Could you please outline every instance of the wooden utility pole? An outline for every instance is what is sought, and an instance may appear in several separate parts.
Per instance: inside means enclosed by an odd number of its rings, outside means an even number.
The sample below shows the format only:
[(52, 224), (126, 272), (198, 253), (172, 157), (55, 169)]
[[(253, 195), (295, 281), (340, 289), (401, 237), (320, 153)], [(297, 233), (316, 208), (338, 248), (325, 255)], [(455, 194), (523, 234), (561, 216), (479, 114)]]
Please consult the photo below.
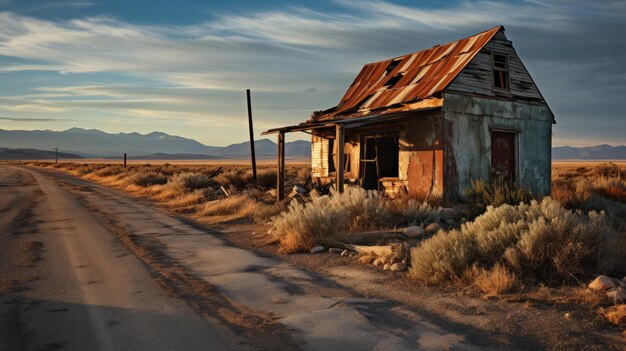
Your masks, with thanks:
[(284, 200), (285, 195), (284, 189), (285, 175), (285, 162), (284, 143), (285, 145), (284, 136), (284, 131), (279, 131), (278, 136), (278, 141), (277, 145), (278, 149), (277, 186), (277, 197), (278, 201)]
[(253, 126), (251, 106), (251, 98), (250, 89), (246, 89), (247, 99), (247, 109), (248, 113), (249, 131), (250, 140), (251, 158), (253, 176), (253, 180), (255, 184), (257, 181), (257, 174), (255, 154), (254, 137)]
[(127, 155), (128, 154), (124, 153), (124, 156), (123, 163), (125, 169), (127, 165)]
[(343, 125), (337, 123), (336, 128), (336, 137), (335, 142), (337, 145), (337, 155), (336, 176), (336, 188), (339, 193), (344, 192), (344, 172), (345, 168), (344, 164), (345, 160), (344, 154), (345, 140), (345, 130)]
[(59, 163), (58, 162), (58, 147), (55, 147), (55, 164)]

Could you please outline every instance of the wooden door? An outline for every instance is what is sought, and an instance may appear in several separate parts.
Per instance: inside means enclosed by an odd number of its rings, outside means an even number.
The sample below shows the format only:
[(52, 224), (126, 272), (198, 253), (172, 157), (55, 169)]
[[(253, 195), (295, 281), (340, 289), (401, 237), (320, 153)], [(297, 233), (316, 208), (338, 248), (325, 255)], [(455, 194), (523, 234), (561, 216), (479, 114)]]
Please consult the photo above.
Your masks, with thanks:
[(515, 181), (516, 170), (515, 161), (515, 133), (505, 132), (491, 132), (491, 180), (493, 181), (502, 180), (509, 183), (514, 183)]

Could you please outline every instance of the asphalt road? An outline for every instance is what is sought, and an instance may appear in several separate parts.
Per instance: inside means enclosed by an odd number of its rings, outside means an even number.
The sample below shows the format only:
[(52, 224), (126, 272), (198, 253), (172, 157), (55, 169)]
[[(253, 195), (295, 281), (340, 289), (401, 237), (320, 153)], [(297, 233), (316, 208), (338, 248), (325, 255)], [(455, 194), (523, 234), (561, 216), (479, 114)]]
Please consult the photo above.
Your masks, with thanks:
[(52, 178), (46, 177), (31, 169), (9, 166), (0, 166), (0, 350), (219, 350), (242, 349), (241, 341), (224, 326), (201, 315), (183, 301), (169, 295), (151, 276), (149, 269), (136, 257), (69, 192), (64, 189)]

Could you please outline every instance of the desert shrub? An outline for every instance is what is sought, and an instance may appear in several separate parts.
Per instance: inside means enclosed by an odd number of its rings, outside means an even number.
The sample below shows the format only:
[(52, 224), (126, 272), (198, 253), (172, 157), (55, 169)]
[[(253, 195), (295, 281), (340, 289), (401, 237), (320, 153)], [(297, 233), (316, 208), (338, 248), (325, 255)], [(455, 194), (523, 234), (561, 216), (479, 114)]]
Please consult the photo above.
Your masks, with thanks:
[(179, 189), (184, 192), (189, 191), (206, 188), (213, 186), (220, 185), (215, 179), (209, 177), (208, 175), (197, 172), (192, 172), (188, 173), (184, 173), (178, 173), (173, 176), (169, 179), (168, 186), (170, 186)]
[(602, 244), (611, 240), (615, 235), (604, 215), (593, 212), (586, 215), (579, 211), (574, 212), (564, 208), (557, 202), (547, 197), (540, 202), (532, 200), (530, 204), (504, 205), (497, 207), (489, 206), (484, 214), (454, 230), (447, 232), (440, 232), (411, 250), (411, 277), (431, 283), (459, 280), (464, 271), (474, 265), (491, 270), (496, 264), (501, 264), (520, 276), (528, 278), (548, 281), (556, 279), (568, 279), (589, 269), (597, 269), (600, 263), (598, 257), (603, 248)]
[(96, 176), (105, 177), (112, 176), (120, 174), (124, 172), (124, 168), (121, 166), (109, 166), (100, 169), (94, 172)]
[(492, 206), (496, 207), (504, 204), (515, 205), (522, 203), (528, 203), (532, 198), (531, 194), (522, 188), (511, 185), (504, 181), (498, 181), (487, 183), (481, 180), (473, 180), (470, 188), (465, 191), (465, 196), (469, 205), (470, 214), (472, 217), (481, 214), (486, 210), (488, 206)]
[(94, 171), (94, 167), (86, 164), (81, 166), (80, 166), (75, 169), (75, 172), (80, 175), (84, 175), (92, 173)]
[(487, 269), (474, 266), (464, 275), (470, 280), (469, 282), (473, 284), (481, 290), (485, 294), (488, 296), (499, 295), (512, 291), (518, 284), (516, 276), (509, 271), (505, 266), (497, 262), (492, 269)]
[(275, 188), (277, 184), (277, 171), (274, 169), (259, 169), (257, 172), (257, 185), (264, 188)]
[(310, 165), (306, 165), (299, 169), (298, 170), (294, 179), (298, 182), (303, 184), (307, 182), (307, 181), (311, 176), (311, 169)]
[(167, 183), (168, 177), (162, 174), (152, 171), (142, 172), (136, 173), (131, 176), (131, 179), (134, 184), (138, 186), (146, 187), (154, 185), (162, 185)]
[(439, 222), (442, 217), (442, 208), (433, 206), (425, 201), (421, 202), (415, 199), (395, 199), (394, 202), (403, 218), (404, 224), (413, 225), (418, 225), (423, 222), (426, 223)]
[(216, 181), (225, 186), (231, 185), (237, 188), (244, 188), (252, 183), (252, 172), (243, 168), (233, 168), (226, 171), (215, 177)]
[(377, 192), (367, 191), (358, 187), (347, 187), (344, 193), (332, 192), (330, 196), (323, 196), (312, 199), (309, 203), (303, 204), (293, 200), (288, 206), (288, 210), (275, 218), (273, 223), (272, 234), (279, 242), (283, 250), (291, 252), (307, 249), (325, 239), (333, 238), (340, 234), (365, 229), (369, 229), (377, 227), (393, 227), (397, 221), (393, 212), (384, 197)]

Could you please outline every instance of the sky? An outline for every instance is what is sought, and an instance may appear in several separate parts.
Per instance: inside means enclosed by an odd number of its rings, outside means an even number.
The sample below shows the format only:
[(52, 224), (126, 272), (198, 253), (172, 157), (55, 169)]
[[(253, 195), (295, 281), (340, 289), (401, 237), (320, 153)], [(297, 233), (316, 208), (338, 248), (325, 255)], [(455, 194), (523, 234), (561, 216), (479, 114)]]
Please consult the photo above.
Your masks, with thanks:
[[(109, 132), (160, 132), (192, 138), (208, 145), (222, 146), (248, 139), (245, 89), (251, 89), (256, 138), (265, 129), (300, 123), (314, 111), (335, 106), (364, 64), (406, 54), (471, 35), (504, 24), (506, 33), (555, 114), (553, 146), (621, 145), (626, 143), (626, 121), (623, 104), (626, 92), (626, 1), (531, 0), (523, 1), (386, 1), (372, 0), (264, 1), (78, 0), (56, 1), (0, 0), (0, 129), (40, 129), (63, 130), (73, 127), (94, 128)], [(291, 139), (307, 137), (295, 134)]]

